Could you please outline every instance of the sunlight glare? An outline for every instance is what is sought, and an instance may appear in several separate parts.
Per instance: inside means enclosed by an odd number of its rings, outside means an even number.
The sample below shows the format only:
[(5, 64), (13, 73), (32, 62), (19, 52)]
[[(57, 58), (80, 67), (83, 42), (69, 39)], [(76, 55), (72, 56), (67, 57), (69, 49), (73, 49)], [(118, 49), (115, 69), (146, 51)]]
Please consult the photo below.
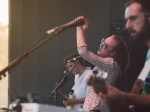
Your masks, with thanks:
[(8, 24), (8, 0), (0, 0), (0, 16), (1, 14), (0, 18), (0, 22), (3, 26), (4, 25)]

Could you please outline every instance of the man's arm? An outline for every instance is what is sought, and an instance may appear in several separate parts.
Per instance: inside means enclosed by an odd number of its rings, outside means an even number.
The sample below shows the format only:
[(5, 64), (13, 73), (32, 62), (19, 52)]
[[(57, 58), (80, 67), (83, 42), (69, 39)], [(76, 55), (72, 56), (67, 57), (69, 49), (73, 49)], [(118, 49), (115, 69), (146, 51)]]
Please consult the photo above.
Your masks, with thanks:
[(76, 104), (83, 104), (85, 99), (85, 96), (84, 98), (76, 99), (72, 99), (67, 97), (67, 101), (63, 101), (63, 104), (66, 106), (68, 106)]
[(80, 104), (84, 103), (85, 97), (84, 98), (76, 99), (74, 99), (74, 103), (76, 104)]
[(126, 103), (134, 105), (134, 106), (140, 108), (138, 109), (146, 110), (150, 111), (150, 95), (142, 95), (130, 93), (124, 92), (121, 91), (116, 88), (109, 85), (106, 86), (107, 90), (107, 92), (108, 93), (104, 94), (100, 92), (99, 94), (104, 101), (107, 102), (113, 103), (116, 102), (126, 102)]
[(127, 93), (127, 95), (126, 102), (127, 102), (133, 105), (138, 108), (143, 109), (141, 110), (146, 110), (150, 111), (150, 95), (144, 95), (129, 93)]
[(131, 112), (131, 111), (128, 106), (127, 108), (127, 105), (126, 105), (122, 102), (115, 102), (111, 104), (120, 112)]

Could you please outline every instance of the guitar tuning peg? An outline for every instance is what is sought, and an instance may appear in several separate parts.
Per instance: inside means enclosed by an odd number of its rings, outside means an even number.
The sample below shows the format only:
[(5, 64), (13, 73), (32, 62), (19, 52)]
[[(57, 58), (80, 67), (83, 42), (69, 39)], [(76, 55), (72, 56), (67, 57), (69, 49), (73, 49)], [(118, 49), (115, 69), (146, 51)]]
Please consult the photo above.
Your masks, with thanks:
[(97, 75), (98, 71), (99, 70), (94, 70), (93, 73), (95, 75)]
[(106, 71), (105, 73), (103, 70), (101, 77), (105, 79), (106, 79), (108, 75)]
[(94, 69), (93, 74), (97, 76), (105, 79), (105, 77), (106, 79), (108, 75), (107, 72), (101, 71), (99, 70), (95, 70)]

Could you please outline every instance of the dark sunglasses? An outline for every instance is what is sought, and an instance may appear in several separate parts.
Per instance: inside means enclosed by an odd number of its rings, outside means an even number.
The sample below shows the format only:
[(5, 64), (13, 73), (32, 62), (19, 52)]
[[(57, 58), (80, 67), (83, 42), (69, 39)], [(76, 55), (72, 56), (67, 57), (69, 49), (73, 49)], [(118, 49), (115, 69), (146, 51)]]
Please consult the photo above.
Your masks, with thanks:
[(101, 40), (102, 48), (105, 49), (107, 48), (111, 50), (113, 49), (109, 47), (107, 43), (105, 43), (105, 39), (104, 38)]

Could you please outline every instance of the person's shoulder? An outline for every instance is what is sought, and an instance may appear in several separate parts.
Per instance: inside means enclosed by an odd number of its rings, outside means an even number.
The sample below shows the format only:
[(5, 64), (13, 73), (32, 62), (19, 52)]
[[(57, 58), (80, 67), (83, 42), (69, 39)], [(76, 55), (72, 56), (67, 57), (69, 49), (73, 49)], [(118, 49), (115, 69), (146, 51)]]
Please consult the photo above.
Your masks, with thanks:
[(94, 72), (91, 70), (87, 69), (86, 71), (85, 78), (87, 79), (89, 75), (90, 75)]
[(87, 73), (92, 73), (93, 71), (94, 70), (88, 69), (87, 68)]
[(115, 59), (111, 57), (109, 57), (108, 56), (107, 61), (109, 61), (110, 64), (116, 64), (117, 63)]

